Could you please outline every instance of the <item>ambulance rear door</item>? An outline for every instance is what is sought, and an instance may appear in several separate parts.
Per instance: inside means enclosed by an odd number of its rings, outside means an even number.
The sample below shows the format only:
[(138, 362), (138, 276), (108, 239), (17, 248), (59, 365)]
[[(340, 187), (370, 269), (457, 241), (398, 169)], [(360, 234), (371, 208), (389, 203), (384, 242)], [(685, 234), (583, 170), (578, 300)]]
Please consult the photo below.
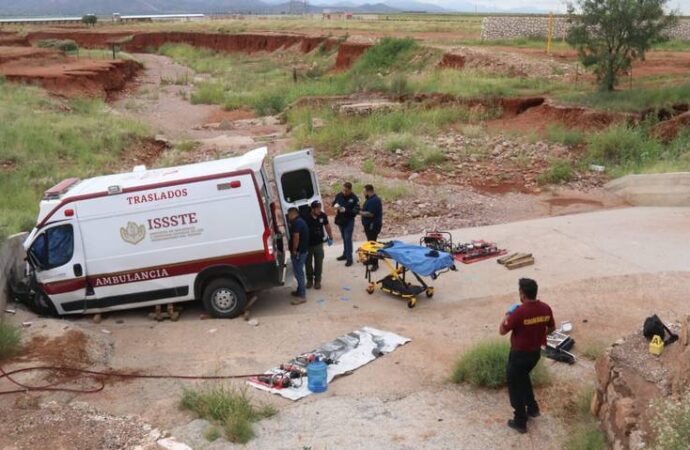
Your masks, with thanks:
[(276, 156), (273, 160), (274, 175), (283, 217), (286, 217), (288, 209), (292, 207), (298, 208), (303, 216), (309, 213), (310, 205), (315, 199), (321, 201), (321, 196), (315, 170), (315, 165), (313, 157), (313, 149), (307, 149)]

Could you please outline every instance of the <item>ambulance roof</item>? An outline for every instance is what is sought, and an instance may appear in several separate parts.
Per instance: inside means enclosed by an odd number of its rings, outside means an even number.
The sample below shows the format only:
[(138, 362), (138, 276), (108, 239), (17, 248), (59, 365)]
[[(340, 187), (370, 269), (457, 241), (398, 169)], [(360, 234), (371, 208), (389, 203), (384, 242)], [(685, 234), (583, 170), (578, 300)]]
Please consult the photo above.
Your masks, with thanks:
[(117, 186), (123, 190), (134, 187), (192, 179), (212, 175), (239, 171), (248, 169), (257, 172), (261, 169), (264, 160), (267, 154), (267, 147), (261, 147), (246, 153), (240, 156), (167, 168), (134, 170), (129, 172), (90, 178), (75, 184), (60, 196), (60, 200), (71, 197), (106, 192), (110, 187)]

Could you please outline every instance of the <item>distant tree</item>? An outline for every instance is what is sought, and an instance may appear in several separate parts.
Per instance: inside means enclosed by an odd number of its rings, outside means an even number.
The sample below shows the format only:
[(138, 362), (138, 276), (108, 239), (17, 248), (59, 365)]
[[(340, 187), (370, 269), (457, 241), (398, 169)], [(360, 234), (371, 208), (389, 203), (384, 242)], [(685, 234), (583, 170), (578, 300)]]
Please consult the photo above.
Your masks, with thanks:
[(591, 68), (596, 75), (601, 91), (613, 91), (620, 75), (630, 70), (633, 60), (644, 59), (645, 53), (653, 45), (668, 39), (664, 32), (677, 23), (677, 15), (673, 12), (666, 14), (664, 10), (668, 0), (575, 0), (575, 3), (568, 3), (569, 21), (571, 25), (566, 38), (568, 43), (577, 49), (580, 60), (585, 67)]
[(92, 14), (88, 14), (83, 16), (82, 15), (81, 22), (88, 26), (95, 27), (96, 24), (98, 19), (96, 15)]

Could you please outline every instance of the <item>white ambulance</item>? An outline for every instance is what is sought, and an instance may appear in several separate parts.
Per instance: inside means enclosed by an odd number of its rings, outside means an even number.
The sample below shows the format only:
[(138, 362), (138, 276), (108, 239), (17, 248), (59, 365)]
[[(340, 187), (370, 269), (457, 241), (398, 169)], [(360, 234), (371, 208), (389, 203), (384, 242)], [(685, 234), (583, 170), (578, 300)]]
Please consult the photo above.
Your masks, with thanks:
[(216, 317), (235, 317), (244, 311), (248, 293), (282, 284), (285, 276), (282, 237), (279, 226), (288, 208), (294, 205), (305, 212), (312, 200), (321, 199), (311, 149), (274, 157), (274, 176), (280, 201), (276, 204), (264, 165), (267, 155), (267, 148), (258, 148), (239, 157), (153, 170), (137, 167), (132, 172), (98, 177), (85, 180), (66, 179), (44, 193), (36, 226), (24, 243), (27, 253), (30, 292), (29, 305), (40, 314), (65, 314), (94, 313), (186, 301), (201, 300), (209, 313)]

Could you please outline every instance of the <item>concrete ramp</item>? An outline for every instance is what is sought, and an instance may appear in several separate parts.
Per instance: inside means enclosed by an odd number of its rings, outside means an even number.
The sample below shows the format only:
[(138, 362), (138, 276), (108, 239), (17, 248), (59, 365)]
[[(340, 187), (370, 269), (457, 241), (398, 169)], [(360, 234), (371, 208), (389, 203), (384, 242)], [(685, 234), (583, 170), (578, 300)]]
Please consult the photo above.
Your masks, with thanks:
[(674, 173), (646, 174), (630, 175), (614, 180), (606, 184), (605, 188), (623, 199), (630, 204), (636, 206), (690, 206), (690, 172), (678, 172)]

